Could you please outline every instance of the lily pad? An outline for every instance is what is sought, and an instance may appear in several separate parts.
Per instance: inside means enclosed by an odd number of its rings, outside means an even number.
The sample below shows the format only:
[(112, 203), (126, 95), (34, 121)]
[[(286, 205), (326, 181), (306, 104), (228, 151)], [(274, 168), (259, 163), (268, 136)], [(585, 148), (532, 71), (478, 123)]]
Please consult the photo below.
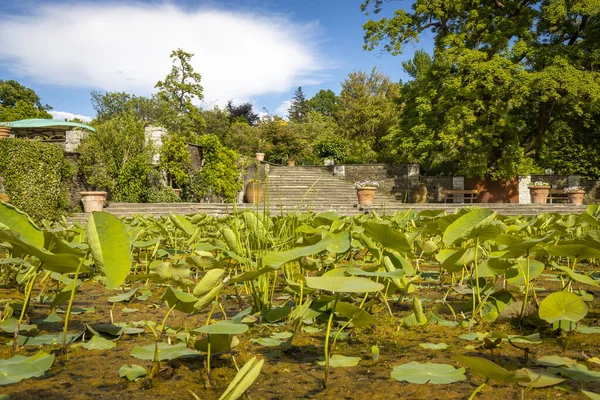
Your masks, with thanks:
[[(341, 355), (336, 354), (329, 357), (329, 364), (331, 368), (344, 367), (353, 367), (357, 365), (361, 358), (359, 357), (352, 357)], [(325, 366), (325, 360), (316, 362), (321, 366)]]
[(487, 379), (498, 381), (506, 381), (529, 382), (529, 377), (522, 371), (508, 371), (493, 362), (483, 358), (458, 355), (453, 355), (452, 359), (467, 365), (471, 369), (471, 374)]
[(140, 288), (135, 288), (133, 289), (128, 291), (117, 295), (111, 296), (107, 298), (108, 302), (112, 303), (121, 302), (125, 302), (131, 300), (136, 293), (139, 289)]
[(544, 366), (553, 367), (557, 367), (564, 366), (569, 367), (577, 364), (576, 360), (567, 357), (555, 356), (544, 356), (536, 360), (536, 364)]
[[(180, 343), (173, 345), (162, 343), (158, 343), (158, 357), (159, 361), (176, 359), (177, 358), (184, 358), (199, 357), (200, 353), (190, 349), (188, 349), (185, 343)], [(155, 344), (144, 346), (136, 346), (131, 350), (130, 355), (136, 358), (144, 360), (154, 360)]]
[(342, 276), (338, 277), (306, 277), (306, 284), (309, 288), (329, 291), (333, 292), (362, 293), (379, 291), (384, 289), (384, 285), (378, 283), (366, 278), (356, 277), (345, 277)]
[(581, 364), (577, 364), (569, 367), (565, 367), (549, 368), (548, 371), (554, 374), (563, 376), (577, 381), (586, 382), (600, 382), (600, 372), (592, 371), (585, 366)]
[(519, 385), (526, 387), (540, 388), (553, 386), (562, 383), (565, 379), (555, 375), (543, 369), (522, 369), (530, 378), (530, 382), (519, 382)]
[(588, 312), (588, 308), (584, 301), (578, 296), (570, 292), (561, 291), (552, 293), (545, 298), (540, 304), (539, 311), (539, 317), (550, 323), (558, 321), (569, 321), (576, 322), (584, 318)]
[(18, 355), (6, 360), (0, 360), (0, 385), (5, 385), (19, 382), (25, 379), (42, 376), (53, 364), (55, 356), (41, 351), (30, 357)]
[(447, 384), (461, 381), (466, 379), (464, 368), (455, 368), (454, 366), (446, 364), (426, 363), (422, 364), (417, 362), (410, 362), (410, 363), (394, 366), (390, 376), (399, 381), (405, 381), (410, 383), (423, 384), (427, 383), (434, 384)]
[(119, 375), (121, 378), (126, 377), (130, 381), (134, 381), (139, 378), (147, 375), (148, 373), (146, 369), (139, 365), (133, 364), (131, 365), (123, 365), (119, 370)]
[[(63, 332), (58, 334), (45, 334), (34, 337), (30, 337), (22, 335), (19, 335), (18, 340), (18, 346), (34, 346), (49, 345), (62, 344)], [(80, 332), (78, 333), (68, 333), (66, 339), (67, 344), (77, 340), (84, 332)]]
[(448, 348), (449, 346), (448, 344), (444, 343), (436, 343), (438, 344), (430, 343), (420, 343), (419, 346), (425, 349), (436, 350), (443, 350)]
[[(10, 318), (5, 320), (0, 323), (0, 331), (9, 333), (13, 333), (16, 331), (18, 319)], [(18, 329), (23, 332), (27, 331), (31, 331), (37, 329), (37, 326), (34, 324), (25, 324), (21, 323)]]
[(82, 347), (88, 350), (106, 350), (114, 348), (117, 345), (112, 341), (104, 338), (100, 336), (94, 335), (88, 342), (76, 344), (73, 346)]

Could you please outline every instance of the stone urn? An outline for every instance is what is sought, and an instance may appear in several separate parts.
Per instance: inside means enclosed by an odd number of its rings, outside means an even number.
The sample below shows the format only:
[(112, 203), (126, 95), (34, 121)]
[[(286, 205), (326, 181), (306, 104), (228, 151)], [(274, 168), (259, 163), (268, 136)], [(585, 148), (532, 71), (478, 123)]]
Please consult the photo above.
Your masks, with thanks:
[(262, 203), (264, 196), (264, 189), (261, 181), (257, 180), (249, 181), (246, 186), (245, 193), (245, 202), (255, 204)]
[(6, 126), (0, 126), (0, 140), (3, 139), (8, 138), (10, 134), (11, 130), (11, 128)]
[(569, 202), (570, 204), (581, 205), (583, 204), (584, 194), (585, 196), (585, 191), (583, 190), (579, 190), (575, 191), (572, 191), (568, 192), (568, 196)]
[(178, 188), (173, 188), (173, 192), (179, 197), (181, 197), (181, 195), (182, 189)]
[(296, 166), (295, 165), (295, 160), (288, 160), (287, 162), (287, 166), (292, 167)]
[(531, 186), (527, 187), (529, 188), (531, 199), (531, 203), (534, 204), (546, 204), (549, 193), (551, 186)]
[(255, 152), (256, 160), (260, 161), (264, 161), (265, 153), (257, 152), (256, 154)]
[(93, 191), (89, 192), (80, 192), (81, 197), (81, 201), (83, 205), (84, 213), (90, 213), (94, 211), (103, 211), (104, 205), (106, 198), (107, 192), (97, 191)]
[(372, 206), (377, 189), (376, 187), (363, 187), (359, 188), (356, 188), (358, 199), (358, 204), (367, 205)]

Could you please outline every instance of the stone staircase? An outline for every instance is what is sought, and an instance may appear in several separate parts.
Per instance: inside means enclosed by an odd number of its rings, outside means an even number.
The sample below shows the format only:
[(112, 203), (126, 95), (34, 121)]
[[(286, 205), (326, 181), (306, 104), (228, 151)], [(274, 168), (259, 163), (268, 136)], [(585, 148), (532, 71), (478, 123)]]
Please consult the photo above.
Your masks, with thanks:
[[(333, 176), (327, 167), (316, 166), (312, 167), (294, 167), (270, 166), (269, 177), (265, 185), (265, 196), (264, 203), (259, 205), (252, 204), (192, 203), (122, 203), (110, 202), (104, 210), (121, 217), (140, 215), (159, 217), (168, 216), (170, 212), (177, 214), (190, 214), (205, 213), (215, 216), (223, 216), (247, 209), (262, 211), (266, 209), (273, 215), (278, 215), (296, 212), (301, 213), (309, 211), (317, 212), (334, 211), (342, 215), (353, 215), (373, 211), (381, 215), (410, 210), (417, 212), (430, 209), (453, 212), (471, 204), (445, 204), (437, 203), (419, 204), (403, 203), (392, 196), (379, 192), (376, 195), (374, 205), (369, 208), (358, 205), (356, 192), (352, 182)], [(557, 213), (564, 214), (585, 212), (586, 207), (567, 204), (528, 204), (482, 203), (473, 205), (492, 209), (503, 215), (537, 215), (541, 213)], [(68, 217), (69, 222), (84, 222), (87, 218), (87, 214), (79, 213)]]

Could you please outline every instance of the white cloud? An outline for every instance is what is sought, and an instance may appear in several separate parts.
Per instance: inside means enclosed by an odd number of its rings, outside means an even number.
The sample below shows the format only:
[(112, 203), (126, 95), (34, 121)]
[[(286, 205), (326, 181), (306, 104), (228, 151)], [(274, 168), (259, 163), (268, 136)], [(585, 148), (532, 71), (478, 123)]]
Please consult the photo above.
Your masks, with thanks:
[(291, 105), (292, 101), (293, 100), (287, 100), (283, 102), (282, 102), (275, 111), (275, 114), (280, 116), (283, 117), (287, 118), (288, 115), (288, 111)]
[(92, 118), (88, 116), (70, 113), (71, 112), (58, 111), (52, 110), (48, 113), (52, 115), (53, 119), (60, 120), (64, 120), (66, 119), (71, 120), (75, 118), (77, 118), (83, 121), (88, 122), (92, 120)]
[(119, 90), (145, 95), (152, 93), (156, 82), (165, 77), (171, 68), (170, 52), (178, 47), (195, 55), (192, 61), (193, 68), (201, 74), (206, 102), (223, 105), (231, 98), (239, 102), (264, 94), (285, 92), (306, 82), (320, 81), (324, 68), (316, 46), (319, 24), (297, 24), (282, 16), (270, 16), (213, 9), (184, 10), (171, 4), (110, 3), (97, 3), (39, 6), (33, 14), (0, 17), (0, 58), (14, 74), (31, 77), (42, 82), (60, 85), (98, 89), (106, 91)]

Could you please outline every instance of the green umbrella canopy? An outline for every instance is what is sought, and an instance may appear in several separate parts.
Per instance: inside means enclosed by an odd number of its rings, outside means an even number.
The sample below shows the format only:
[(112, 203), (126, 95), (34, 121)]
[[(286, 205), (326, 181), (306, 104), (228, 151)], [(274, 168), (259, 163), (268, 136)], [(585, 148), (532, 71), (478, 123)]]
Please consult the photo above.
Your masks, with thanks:
[(95, 133), (95, 129), (88, 125), (77, 123), (63, 121), (50, 119), (26, 119), (22, 120), (9, 122), (0, 122), (0, 126), (8, 126), (15, 129), (29, 129), (44, 128), (58, 130), (69, 130), (72, 128), (81, 128), (89, 130)]

